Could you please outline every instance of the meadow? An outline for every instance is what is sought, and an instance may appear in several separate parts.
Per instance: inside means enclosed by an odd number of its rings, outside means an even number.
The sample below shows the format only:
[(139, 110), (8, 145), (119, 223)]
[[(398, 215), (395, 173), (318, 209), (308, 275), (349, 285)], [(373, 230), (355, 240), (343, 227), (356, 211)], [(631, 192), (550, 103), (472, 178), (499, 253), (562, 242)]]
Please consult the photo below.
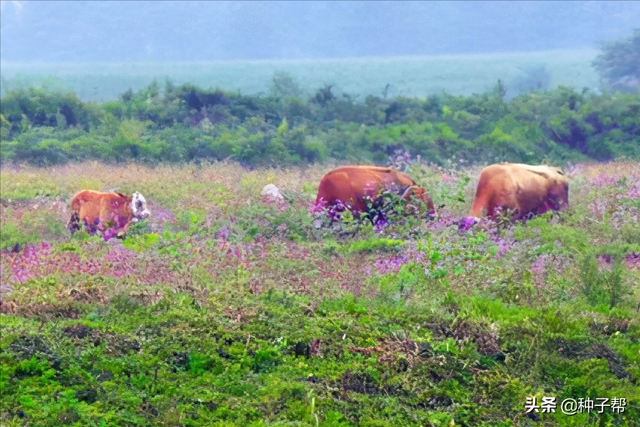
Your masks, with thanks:
[[(465, 234), (457, 229), (457, 221), (469, 212), (480, 167), (436, 166), (405, 157), (395, 163), (413, 176), (442, 208), (436, 222), (407, 218), (377, 228), (348, 220), (331, 227), (310, 209), (320, 179), (333, 165), (249, 170), (232, 162), (147, 166), (133, 163), (115, 166), (97, 162), (70, 163), (44, 169), (5, 163), (0, 170), (1, 209), (0, 424), (4, 426), (493, 426), (640, 426), (640, 389), (640, 162), (634, 161), (571, 164), (564, 170), (570, 178), (570, 208), (562, 213), (547, 213), (522, 224), (486, 220)], [(124, 241), (68, 232), (65, 226), (70, 196), (81, 189), (139, 191), (147, 198), (152, 217), (134, 226)], [(626, 399), (624, 411), (611, 407), (564, 415), (559, 402), (568, 399)], [(525, 413), (526, 398), (556, 397), (557, 411)], [(278, 185), (286, 198), (284, 203), (264, 203), (259, 193), (268, 182)], [(319, 217), (326, 225), (319, 229), (313, 224)]]
[(115, 99), (128, 90), (138, 91), (146, 87), (156, 78), (162, 84), (169, 75), (175, 84), (191, 83), (204, 88), (222, 88), (248, 95), (268, 92), (270, 79), (275, 72), (286, 72), (295, 78), (303, 88), (317, 88), (327, 84), (334, 85), (338, 91), (363, 98), (369, 95), (379, 96), (389, 83), (388, 96), (423, 97), (444, 92), (454, 95), (467, 95), (486, 92), (499, 78), (507, 84), (509, 97), (529, 90), (529, 84), (535, 88), (539, 81), (546, 89), (562, 85), (580, 88), (587, 87), (594, 91), (599, 89), (599, 77), (590, 64), (598, 52), (594, 50), (577, 51), (548, 51), (524, 53), (424, 56), (420, 57), (354, 58), (314, 60), (248, 61), (161, 63), (59, 63), (2, 63), (2, 82), (0, 92), (3, 97), (9, 90), (21, 87), (41, 86), (52, 90), (73, 91), (82, 101), (107, 101)]

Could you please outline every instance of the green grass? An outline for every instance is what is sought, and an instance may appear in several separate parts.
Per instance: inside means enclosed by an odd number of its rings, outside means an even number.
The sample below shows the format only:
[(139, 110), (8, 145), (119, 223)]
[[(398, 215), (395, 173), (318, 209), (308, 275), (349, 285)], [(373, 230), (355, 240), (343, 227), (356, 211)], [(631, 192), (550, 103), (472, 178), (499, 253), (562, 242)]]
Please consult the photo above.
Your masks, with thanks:
[[(638, 426), (640, 417), (640, 319), (638, 312), (640, 265), (625, 261), (616, 269), (603, 263), (587, 264), (597, 255), (625, 256), (640, 251), (640, 246), (614, 230), (640, 236), (640, 209), (623, 197), (640, 177), (640, 163), (617, 162), (601, 165), (579, 165), (567, 172), (572, 181), (569, 210), (557, 215), (546, 214), (523, 225), (502, 227), (486, 222), (467, 233), (459, 233), (452, 220), (468, 213), (471, 199), (450, 199), (439, 220), (428, 224), (394, 223), (379, 235), (364, 224), (356, 237), (346, 238), (331, 229), (315, 230), (306, 208), (315, 195), (311, 189), (330, 167), (314, 166), (304, 169), (246, 171), (239, 165), (225, 163), (176, 167), (110, 166), (94, 163), (47, 168), (14, 167), (2, 169), (0, 313), (0, 425), (5, 426), (470, 426)], [(86, 233), (69, 236), (64, 226), (68, 213), (64, 207), (71, 194), (86, 185), (105, 191), (110, 188), (142, 191), (153, 215), (146, 223), (133, 225), (123, 242), (106, 241)], [(524, 413), (525, 400), (530, 396), (580, 399), (627, 398), (625, 413), (538, 414), (538, 423)], [(456, 182), (442, 178), (441, 171), (426, 168), (419, 182), (432, 191), (436, 203), (462, 186), (466, 195), (476, 183), (478, 169), (456, 171)], [(274, 182), (290, 196), (284, 207), (264, 203), (259, 196), (263, 183)], [(605, 201), (605, 214), (598, 209), (600, 199)]]
[[(114, 99), (130, 88), (136, 91), (146, 87), (155, 77), (161, 84), (168, 75), (176, 85), (189, 82), (202, 87), (216, 87), (231, 91), (238, 90), (246, 94), (268, 92), (270, 79), (275, 71), (285, 71), (293, 76), (305, 92), (311, 94), (326, 84), (337, 84), (336, 88), (343, 92), (364, 97), (369, 94), (380, 95), (387, 84), (391, 84), (387, 96), (424, 97), (444, 91), (454, 95), (466, 95), (485, 92), (501, 79), (509, 86), (517, 79), (526, 75), (526, 70), (531, 67), (545, 66), (550, 76), (550, 88), (560, 85), (598, 89), (599, 81), (591, 63), (598, 51), (552, 51), (527, 53), (459, 55), (416, 57), (364, 58), (316, 60), (173, 63), (74, 64), (70, 63), (50, 64), (2, 63), (2, 95), (10, 88), (46, 85), (52, 89), (72, 90), (82, 99), (94, 101)], [(507, 96), (514, 95), (513, 88)]]

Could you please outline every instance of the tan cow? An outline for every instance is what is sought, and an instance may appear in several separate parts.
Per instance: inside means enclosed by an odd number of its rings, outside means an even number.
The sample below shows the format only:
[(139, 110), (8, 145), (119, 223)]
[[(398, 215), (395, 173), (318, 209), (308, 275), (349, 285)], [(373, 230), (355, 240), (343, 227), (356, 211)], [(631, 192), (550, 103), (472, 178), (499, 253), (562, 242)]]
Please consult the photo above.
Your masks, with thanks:
[[(569, 182), (561, 168), (544, 165), (532, 165), (509, 163), (501, 163), (488, 166), (481, 171), (474, 202), (470, 212), (470, 217), (476, 219), (484, 215), (495, 218), (499, 209), (510, 209), (514, 211), (513, 219), (521, 219), (553, 210), (557, 211), (569, 205)], [(467, 218), (467, 223), (471, 222)]]

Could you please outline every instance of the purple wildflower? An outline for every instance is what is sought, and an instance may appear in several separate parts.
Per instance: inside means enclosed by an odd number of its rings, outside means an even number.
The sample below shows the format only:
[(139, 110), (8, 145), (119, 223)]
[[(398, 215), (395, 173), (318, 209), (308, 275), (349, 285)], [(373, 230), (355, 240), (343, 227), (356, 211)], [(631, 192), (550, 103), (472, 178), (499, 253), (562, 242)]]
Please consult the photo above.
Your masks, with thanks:
[(471, 227), (477, 223), (478, 223), (478, 221), (475, 217), (471, 217), (469, 216), (460, 221), (458, 226), (459, 230), (464, 231), (468, 231)]
[(232, 230), (230, 227), (225, 225), (226, 226), (223, 226), (218, 230), (215, 237), (221, 240), (228, 240)]
[(599, 270), (611, 270), (611, 269), (613, 265), (613, 258), (611, 255), (605, 254), (601, 254), (596, 256), (596, 259), (598, 263), (598, 266)]
[(619, 181), (618, 177), (608, 175), (602, 172), (601, 172), (594, 178), (591, 181), (592, 184), (597, 187), (603, 187), (610, 186), (615, 184)]
[(626, 256), (626, 263), (629, 269), (634, 268), (640, 270), (640, 253), (634, 253), (636, 252), (629, 254)]
[(155, 214), (156, 220), (157, 220), (161, 222), (166, 222), (173, 223), (175, 222), (175, 218), (172, 212), (166, 209), (158, 209), (156, 215)]
[(629, 198), (635, 200), (639, 200), (640, 198), (640, 186), (635, 186), (629, 190), (625, 193), (618, 196), (620, 198)]
[(313, 214), (316, 213), (320, 213), (326, 210), (328, 205), (328, 202), (322, 198), (321, 197), (318, 201), (311, 203), (311, 204), (308, 209), (308, 212)]
[(380, 234), (381, 233), (389, 226), (389, 223), (387, 219), (383, 217), (375, 221), (375, 225), (374, 226), (376, 233)]
[(553, 268), (556, 274), (561, 274), (565, 267), (565, 264), (563, 259), (557, 256), (548, 254), (542, 254), (534, 261), (529, 270), (533, 277), (533, 281), (535, 286), (540, 288), (546, 286), (546, 281)]
[(494, 243), (498, 248), (496, 255), (497, 258), (501, 258), (507, 253), (510, 251), (513, 245), (514, 241), (508, 240), (502, 239), (504, 238), (499, 238), (498, 240), (494, 241)]
[(606, 198), (599, 198), (587, 206), (590, 213), (598, 218), (602, 218), (602, 217), (607, 211), (609, 207)]
[(385, 274), (398, 272), (401, 266), (410, 261), (407, 257), (395, 257), (388, 259), (379, 259), (374, 262), (373, 266), (376, 270), (378, 274), (384, 275)]
[(328, 208), (327, 213), (331, 221), (339, 221), (342, 219), (341, 214), (347, 210), (347, 206), (345, 205), (340, 201)]

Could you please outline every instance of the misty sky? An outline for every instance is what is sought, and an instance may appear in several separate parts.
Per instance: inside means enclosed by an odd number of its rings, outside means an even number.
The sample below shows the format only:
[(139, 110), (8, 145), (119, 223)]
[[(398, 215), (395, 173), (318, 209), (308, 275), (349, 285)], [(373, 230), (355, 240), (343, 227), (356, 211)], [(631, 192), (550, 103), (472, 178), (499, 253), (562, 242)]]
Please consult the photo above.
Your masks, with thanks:
[(289, 59), (516, 52), (562, 49), (597, 49), (602, 41), (629, 37), (633, 29), (640, 27), (640, 1), (532, 2), (497, 2), (467, 1), (445, 2), (338, 2), (334, 1), (302, 2), (267, 1), (235, 2), (167, 2), (78, 2), (43, 2), (1, 1), (0, 55), (1, 61), (62, 61), (85, 62), (156, 61), (209, 61), (243, 59)]

